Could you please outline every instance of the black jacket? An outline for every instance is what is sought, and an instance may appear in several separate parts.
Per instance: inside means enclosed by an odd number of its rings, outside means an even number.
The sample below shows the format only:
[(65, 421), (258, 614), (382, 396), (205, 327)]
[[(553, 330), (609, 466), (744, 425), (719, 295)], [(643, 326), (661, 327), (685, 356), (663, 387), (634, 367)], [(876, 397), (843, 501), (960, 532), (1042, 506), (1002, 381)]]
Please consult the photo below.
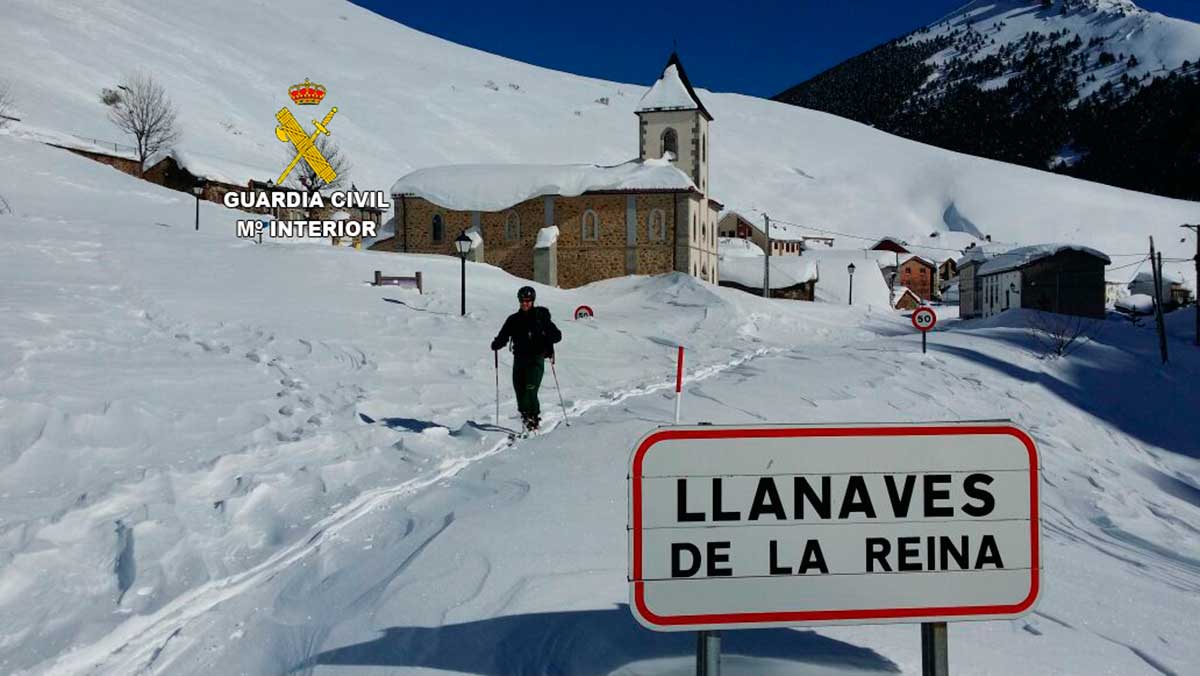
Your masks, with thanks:
[(552, 321), (548, 308), (535, 306), (526, 312), (518, 311), (509, 316), (504, 323), (499, 333), (492, 342), (491, 346), (494, 351), (504, 347), (511, 339), (515, 357), (552, 357), (554, 353), (553, 345), (562, 339), (561, 333)]

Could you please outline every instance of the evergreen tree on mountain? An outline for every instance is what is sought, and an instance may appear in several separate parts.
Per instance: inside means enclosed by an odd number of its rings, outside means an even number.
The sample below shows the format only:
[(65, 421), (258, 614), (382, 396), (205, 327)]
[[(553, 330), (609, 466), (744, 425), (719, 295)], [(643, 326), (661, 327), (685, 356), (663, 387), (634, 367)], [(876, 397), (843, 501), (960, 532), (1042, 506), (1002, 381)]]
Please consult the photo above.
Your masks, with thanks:
[[(1041, 169), (1047, 169), (1126, 188), (1186, 199), (1200, 199), (1200, 182), (1185, 180), (1200, 161), (1194, 150), (1200, 129), (1184, 123), (1178, 109), (1200, 96), (1200, 87), (1190, 61), (1171, 73), (1130, 73), (1143, 66), (1136, 54), (1107, 50), (1103, 36), (1083, 37), (1064, 28), (1048, 32), (1028, 31), (981, 58), (976, 54), (995, 41), (985, 34), (1004, 29), (1005, 22), (999, 19), (959, 25), (941, 35), (927, 36), (928, 27), (874, 48), (777, 95), (774, 99), (856, 120), (904, 137), (956, 151)], [(1042, 11), (1058, 4), (1063, 12), (1086, 11), (1088, 5), (1060, 0), (1042, 0)], [(1084, 97), (1081, 85), (1096, 91)], [(1060, 161), (1065, 149), (1073, 160)], [(1101, 78), (1108, 78), (1098, 89), (1094, 84)]]

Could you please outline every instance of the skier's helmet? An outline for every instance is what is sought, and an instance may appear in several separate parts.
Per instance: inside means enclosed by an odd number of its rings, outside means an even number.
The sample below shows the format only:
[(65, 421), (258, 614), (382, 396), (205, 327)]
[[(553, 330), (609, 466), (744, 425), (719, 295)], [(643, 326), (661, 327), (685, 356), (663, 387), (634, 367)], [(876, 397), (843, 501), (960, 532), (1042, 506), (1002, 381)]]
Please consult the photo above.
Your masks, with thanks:
[(529, 300), (530, 301), (534, 301), (536, 297), (535, 290), (529, 286), (525, 286), (518, 289), (517, 296), (519, 301)]

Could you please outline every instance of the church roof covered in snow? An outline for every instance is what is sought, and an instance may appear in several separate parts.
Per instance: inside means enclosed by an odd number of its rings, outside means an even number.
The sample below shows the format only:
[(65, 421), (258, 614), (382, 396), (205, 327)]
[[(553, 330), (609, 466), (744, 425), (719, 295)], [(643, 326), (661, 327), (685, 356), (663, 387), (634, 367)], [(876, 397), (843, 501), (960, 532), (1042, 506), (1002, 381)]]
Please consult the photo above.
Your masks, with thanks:
[(696, 94), (676, 53), (672, 53), (661, 76), (642, 98), (636, 112), (645, 112), (667, 110), (698, 110), (711, 122), (713, 118)]
[(585, 164), (551, 165), (528, 164), (475, 164), (440, 166), (418, 169), (398, 179), (391, 187), (391, 195), (412, 195), (449, 209), (465, 211), (499, 211), (538, 196), (576, 196), (593, 191), (695, 191), (695, 185), (687, 175), (665, 159), (636, 160), (612, 166)]

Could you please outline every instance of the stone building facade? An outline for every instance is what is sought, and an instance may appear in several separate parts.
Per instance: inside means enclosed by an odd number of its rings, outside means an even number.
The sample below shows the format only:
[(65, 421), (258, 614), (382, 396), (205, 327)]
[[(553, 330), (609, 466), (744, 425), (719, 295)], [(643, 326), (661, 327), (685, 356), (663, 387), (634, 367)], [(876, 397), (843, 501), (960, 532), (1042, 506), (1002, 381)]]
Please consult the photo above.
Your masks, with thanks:
[[(466, 232), (476, 242), (469, 257), (497, 266), (517, 276), (567, 288), (623, 275), (680, 272), (717, 284), (717, 217), (722, 205), (708, 196), (708, 124), (712, 119), (690, 85), (677, 55), (672, 55), (661, 77), (643, 98), (638, 110), (639, 159), (610, 168), (591, 165), (461, 165), (418, 170), (398, 180), (391, 191), (396, 235), (370, 247), (374, 250), (455, 255), (454, 239)], [(525, 198), (515, 203), (465, 196), (504, 183), (504, 198), (524, 192)], [(558, 234), (547, 256), (537, 255), (540, 230), (555, 227)], [(581, 194), (563, 195), (552, 186), (585, 186)], [(525, 183), (513, 183), (515, 175), (524, 178)]]

